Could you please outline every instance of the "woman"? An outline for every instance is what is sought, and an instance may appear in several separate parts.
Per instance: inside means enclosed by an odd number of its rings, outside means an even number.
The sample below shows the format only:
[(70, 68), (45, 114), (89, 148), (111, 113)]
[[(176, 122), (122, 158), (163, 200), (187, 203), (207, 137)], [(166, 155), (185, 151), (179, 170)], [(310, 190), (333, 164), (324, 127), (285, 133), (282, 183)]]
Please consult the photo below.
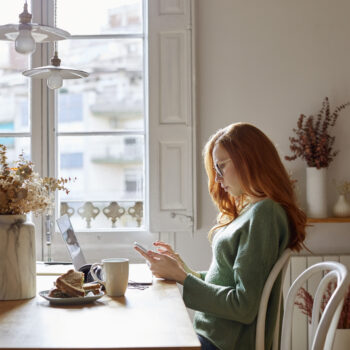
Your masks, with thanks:
[[(204, 149), (205, 166), (208, 177), (208, 188), (213, 201), (219, 210), (217, 224), (208, 232), (213, 251), (213, 258), (208, 272), (197, 272), (190, 270), (170, 246), (162, 242), (155, 242), (158, 252), (149, 251), (145, 253), (136, 248), (149, 262), (151, 270), (155, 276), (173, 280), (183, 285), (183, 298), (186, 306), (197, 311), (194, 317), (194, 326), (204, 349), (215, 349), (254, 350), (255, 346), (256, 320), (261, 294), (266, 280), (272, 268), (284, 250), (288, 247), (298, 252), (302, 247), (305, 236), (306, 215), (297, 206), (292, 183), (280, 159), (276, 148), (264, 133), (252, 125), (244, 123), (237, 123), (220, 130), (210, 138)], [(278, 299), (277, 297), (281, 282), (279, 278), (272, 291), (267, 314), (266, 350), (271, 348), (273, 332), (277, 314)]]

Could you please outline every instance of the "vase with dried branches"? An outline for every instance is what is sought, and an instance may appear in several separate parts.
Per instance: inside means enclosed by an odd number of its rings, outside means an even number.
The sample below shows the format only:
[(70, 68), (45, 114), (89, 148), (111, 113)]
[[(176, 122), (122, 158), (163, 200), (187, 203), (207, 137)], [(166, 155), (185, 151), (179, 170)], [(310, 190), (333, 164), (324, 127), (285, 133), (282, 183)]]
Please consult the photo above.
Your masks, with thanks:
[(307, 210), (308, 216), (318, 218), (327, 217), (327, 169), (338, 153), (340, 151), (334, 149), (335, 136), (330, 135), (331, 128), (335, 126), (336, 122), (341, 111), (350, 105), (350, 102), (338, 106), (331, 112), (328, 96), (323, 99), (322, 107), (315, 118), (313, 115), (308, 116), (301, 114), (297, 122), (297, 127), (293, 129), (295, 135), (289, 138), (290, 144), (291, 156), (285, 156), (285, 159), (291, 161), (300, 158), (306, 161), (307, 165), (306, 178)]
[(70, 179), (45, 177), (41, 177), (38, 173), (34, 172), (34, 164), (24, 158), (23, 154), (19, 154), (19, 159), (15, 162), (15, 166), (11, 168), (8, 162), (6, 152), (6, 146), (0, 144), (0, 277), (0, 300), (11, 300), (26, 299), (34, 297), (36, 293), (36, 274), (35, 229), (34, 225), (30, 221), (28, 223), (26, 214), (31, 213), (37, 215), (44, 212), (53, 205), (54, 196), (55, 190), (62, 190), (68, 193), (69, 191), (65, 186)]

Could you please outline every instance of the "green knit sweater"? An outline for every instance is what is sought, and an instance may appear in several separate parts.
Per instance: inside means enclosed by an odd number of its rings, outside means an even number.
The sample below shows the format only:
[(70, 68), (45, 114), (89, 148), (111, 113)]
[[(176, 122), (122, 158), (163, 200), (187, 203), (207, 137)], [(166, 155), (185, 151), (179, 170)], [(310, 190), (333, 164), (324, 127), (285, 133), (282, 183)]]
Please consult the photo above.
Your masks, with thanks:
[[(217, 347), (222, 350), (251, 350), (255, 349), (256, 322), (260, 299), (265, 282), (273, 266), (287, 246), (289, 241), (289, 226), (287, 216), (282, 206), (270, 199), (265, 199), (253, 204), (230, 224), (216, 233), (212, 242), (213, 258), (208, 272), (201, 272), (201, 279), (189, 273), (184, 281), (183, 298), (186, 306), (196, 311), (194, 318), (194, 327), (197, 333), (208, 339)], [(265, 349), (271, 349), (274, 328), (278, 310), (278, 295), (281, 285), (281, 276), (280, 275), (273, 288), (269, 302), (266, 320)]]

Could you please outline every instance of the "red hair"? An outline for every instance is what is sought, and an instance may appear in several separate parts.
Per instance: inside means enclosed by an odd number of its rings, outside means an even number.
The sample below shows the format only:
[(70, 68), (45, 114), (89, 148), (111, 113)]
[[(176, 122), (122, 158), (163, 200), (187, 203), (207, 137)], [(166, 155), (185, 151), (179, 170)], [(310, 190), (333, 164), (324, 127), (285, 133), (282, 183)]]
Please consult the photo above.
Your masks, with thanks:
[[(216, 225), (209, 231), (209, 238), (211, 242), (214, 232), (219, 228), (227, 225), (235, 219), (246, 204), (246, 195), (261, 198), (269, 198), (280, 204), (285, 209), (289, 222), (291, 235), (289, 245), (291, 249), (298, 251), (304, 246), (303, 242), (305, 238), (306, 216), (297, 204), (292, 182), (281, 160), (275, 147), (269, 138), (260, 130), (251, 124), (243, 123), (236, 123), (219, 130), (211, 136), (204, 149), (204, 157), (205, 167), (208, 177), (208, 189), (214, 203), (220, 211)], [(221, 145), (230, 155), (243, 191), (245, 195), (234, 197), (225, 191), (215, 180), (216, 174), (212, 155), (214, 147), (217, 143)]]

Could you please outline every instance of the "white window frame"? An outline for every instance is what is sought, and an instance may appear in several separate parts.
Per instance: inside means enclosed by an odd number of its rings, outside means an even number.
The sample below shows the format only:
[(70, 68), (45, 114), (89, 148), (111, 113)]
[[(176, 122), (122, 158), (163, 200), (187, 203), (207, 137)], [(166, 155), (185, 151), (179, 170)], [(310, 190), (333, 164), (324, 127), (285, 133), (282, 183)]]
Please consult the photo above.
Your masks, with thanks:
[[(144, 167), (145, 171), (144, 186), (145, 199), (144, 206), (144, 224), (145, 229), (135, 230), (122, 229), (85, 231), (81, 230), (76, 233), (87, 254), (94, 249), (107, 250), (115, 242), (114, 251), (117, 256), (129, 256), (132, 246), (132, 242), (136, 240), (149, 245), (156, 239), (162, 239), (175, 242), (174, 236), (176, 232), (188, 232), (193, 233), (196, 226), (196, 186), (194, 182), (196, 173), (195, 103), (195, 74), (194, 65), (195, 61), (194, 50), (194, 16), (195, 0), (143, 0), (144, 22), (144, 34), (137, 36), (143, 38), (144, 48), (144, 79), (145, 127), (144, 142), (145, 152)], [(160, 34), (158, 29), (162, 30), (162, 25), (168, 26), (169, 20), (172, 26), (179, 21), (182, 30), (188, 38), (188, 48), (186, 63), (189, 68), (188, 86), (189, 118), (184, 126), (189, 136), (186, 139), (188, 155), (185, 166), (189, 170), (185, 173), (190, 178), (181, 178), (180, 183), (186, 183), (189, 191), (187, 200), (189, 208), (174, 209), (170, 208), (163, 209), (154, 202), (161, 201), (160, 194), (163, 189), (159, 184), (164, 183), (159, 166), (153, 166), (161, 161), (158, 152), (156, 158), (151, 159), (149, 150), (159, 146), (162, 131), (157, 130), (150, 133), (150, 125), (161, 120), (161, 116), (155, 112), (152, 106), (159, 96), (154, 97), (150, 92), (159, 89), (160, 80), (149, 82), (148, 75), (153, 63), (153, 58), (148, 56), (149, 39), (157, 41)], [(56, 111), (55, 98), (56, 91), (49, 90), (46, 86), (46, 81), (32, 79), (30, 91), (32, 124), (32, 158), (38, 172), (43, 176), (57, 176), (57, 169), (55, 169), (57, 144), (55, 118)], [(32, 0), (33, 22), (44, 24), (53, 25), (53, 1), (41, 0)], [(47, 256), (47, 249), (45, 245), (45, 222), (44, 217), (33, 218), (37, 229), (37, 258), (45, 260)], [(52, 44), (38, 45), (35, 53), (32, 57), (32, 66), (46, 65), (52, 55)], [(60, 235), (56, 231), (53, 226), (52, 230), (52, 255), (54, 259), (60, 258), (62, 249), (67, 252)], [(168, 123), (169, 133), (179, 128), (178, 123)], [(190, 22), (183, 21), (178, 10), (187, 11), (186, 18), (190, 18)], [(153, 224), (150, 233), (152, 217), (157, 217), (161, 218)], [(156, 8), (159, 16), (152, 17)], [(150, 21), (161, 24), (154, 26), (150, 25)], [(173, 136), (172, 142), (177, 142), (177, 136)], [(134, 261), (138, 261), (136, 253)], [(80, 39), (79, 35), (72, 38)], [(169, 27), (163, 29), (169, 32)], [(156, 56), (160, 54), (157, 48)], [(157, 193), (152, 198), (152, 193)], [(165, 125), (159, 125), (161, 129)], [(164, 223), (159, 226), (159, 222)]]

